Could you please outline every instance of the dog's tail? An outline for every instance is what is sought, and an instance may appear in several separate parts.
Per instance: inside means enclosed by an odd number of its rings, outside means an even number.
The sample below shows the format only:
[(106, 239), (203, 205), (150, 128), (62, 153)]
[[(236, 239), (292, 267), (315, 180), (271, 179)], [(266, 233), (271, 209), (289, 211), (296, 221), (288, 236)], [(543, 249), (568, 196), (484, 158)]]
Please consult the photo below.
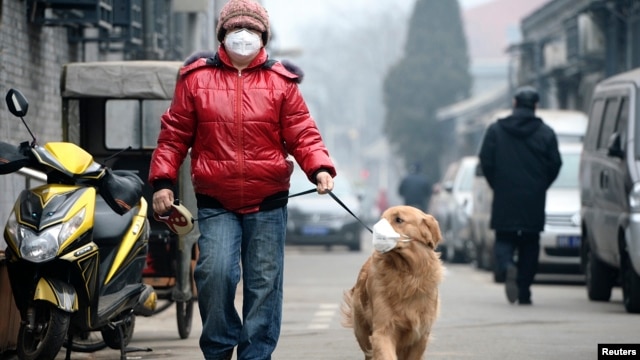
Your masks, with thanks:
[(343, 327), (349, 328), (353, 328), (353, 322), (352, 301), (353, 289), (345, 291), (343, 295), (343, 301), (341, 305), (341, 309), (342, 319), (341, 323)]

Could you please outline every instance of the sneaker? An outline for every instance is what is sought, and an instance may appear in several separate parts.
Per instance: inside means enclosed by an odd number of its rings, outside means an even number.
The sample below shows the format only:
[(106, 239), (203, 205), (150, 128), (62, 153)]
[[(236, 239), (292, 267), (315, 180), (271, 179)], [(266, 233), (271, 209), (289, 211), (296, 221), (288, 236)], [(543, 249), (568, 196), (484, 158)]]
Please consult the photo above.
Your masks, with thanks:
[(518, 303), (520, 305), (532, 305), (532, 301), (529, 299), (521, 299), (523, 300), (519, 300)]
[(511, 304), (515, 303), (518, 299), (517, 271), (516, 265), (511, 264), (507, 266), (505, 282), (505, 287), (506, 295), (508, 300)]

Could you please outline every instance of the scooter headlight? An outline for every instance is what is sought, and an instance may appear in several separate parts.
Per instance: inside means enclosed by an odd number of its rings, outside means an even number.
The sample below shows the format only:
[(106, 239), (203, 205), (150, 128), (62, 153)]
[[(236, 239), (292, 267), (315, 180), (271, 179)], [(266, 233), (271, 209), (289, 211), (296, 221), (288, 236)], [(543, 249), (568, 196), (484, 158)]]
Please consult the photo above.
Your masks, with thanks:
[(68, 221), (64, 223), (58, 237), (59, 244), (63, 244), (67, 240), (75, 234), (82, 225), (84, 221), (86, 212), (85, 208), (83, 208), (77, 213)]
[(13, 242), (15, 242), (17, 237), (18, 228), (19, 224), (17, 220), (15, 215), (15, 211), (12, 211), (8, 218), (6, 226), (6, 230), (9, 236)]
[(58, 236), (62, 230), (62, 225), (56, 225), (38, 234), (23, 226), (19, 226), (18, 234), (18, 238), (20, 245), (20, 253), (23, 259), (33, 262), (38, 263), (44, 262), (53, 259), (56, 255), (59, 249)]
[(50, 227), (38, 234), (29, 228), (19, 224), (15, 218), (15, 216), (11, 216), (7, 226), (8, 231), (11, 237), (14, 238), (23, 259), (37, 263), (45, 262), (54, 258), (57, 254), (61, 245), (75, 234), (82, 225), (84, 221), (86, 213), (85, 207), (79, 211), (69, 220), (61, 224)]

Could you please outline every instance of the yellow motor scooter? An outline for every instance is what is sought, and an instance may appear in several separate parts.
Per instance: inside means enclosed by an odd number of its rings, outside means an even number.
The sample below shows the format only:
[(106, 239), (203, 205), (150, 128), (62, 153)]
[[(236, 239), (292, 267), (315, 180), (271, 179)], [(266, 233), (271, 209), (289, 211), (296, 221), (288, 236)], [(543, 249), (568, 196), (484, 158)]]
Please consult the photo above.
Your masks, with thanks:
[[(0, 174), (8, 174), (25, 167), (44, 172), (47, 177), (47, 184), (21, 191), (5, 226), (7, 268), (14, 298), (22, 319), (18, 337), (17, 353), (20, 359), (54, 359), (66, 341), (72, 343), (73, 337), (99, 330), (107, 346), (120, 350), (121, 358), (126, 359), (126, 346), (131, 338), (136, 314), (151, 315), (155, 307), (156, 296), (152, 287), (143, 283), (142, 274), (147, 253), (149, 232), (146, 201), (142, 196), (142, 180), (134, 173), (114, 171), (94, 161), (90, 154), (75, 144), (67, 142), (57, 142), (38, 145), (24, 119), (28, 108), (28, 100), (18, 91), (11, 88), (6, 97), (7, 105), (12, 114), (20, 118), (33, 138), (33, 142), (24, 142), (18, 146), (0, 142)], [(71, 347), (67, 347), (67, 359), (70, 358)]]

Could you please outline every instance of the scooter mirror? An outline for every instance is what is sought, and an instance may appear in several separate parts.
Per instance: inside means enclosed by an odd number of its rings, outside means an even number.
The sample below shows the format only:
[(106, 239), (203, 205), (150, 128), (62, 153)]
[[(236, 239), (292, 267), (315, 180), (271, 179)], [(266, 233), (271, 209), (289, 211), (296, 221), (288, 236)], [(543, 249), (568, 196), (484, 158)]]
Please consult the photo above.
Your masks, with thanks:
[(28, 101), (24, 95), (19, 91), (15, 89), (11, 89), (7, 92), (6, 99), (6, 103), (10, 112), (14, 115), (18, 117), (22, 117), (26, 116), (28, 109)]

